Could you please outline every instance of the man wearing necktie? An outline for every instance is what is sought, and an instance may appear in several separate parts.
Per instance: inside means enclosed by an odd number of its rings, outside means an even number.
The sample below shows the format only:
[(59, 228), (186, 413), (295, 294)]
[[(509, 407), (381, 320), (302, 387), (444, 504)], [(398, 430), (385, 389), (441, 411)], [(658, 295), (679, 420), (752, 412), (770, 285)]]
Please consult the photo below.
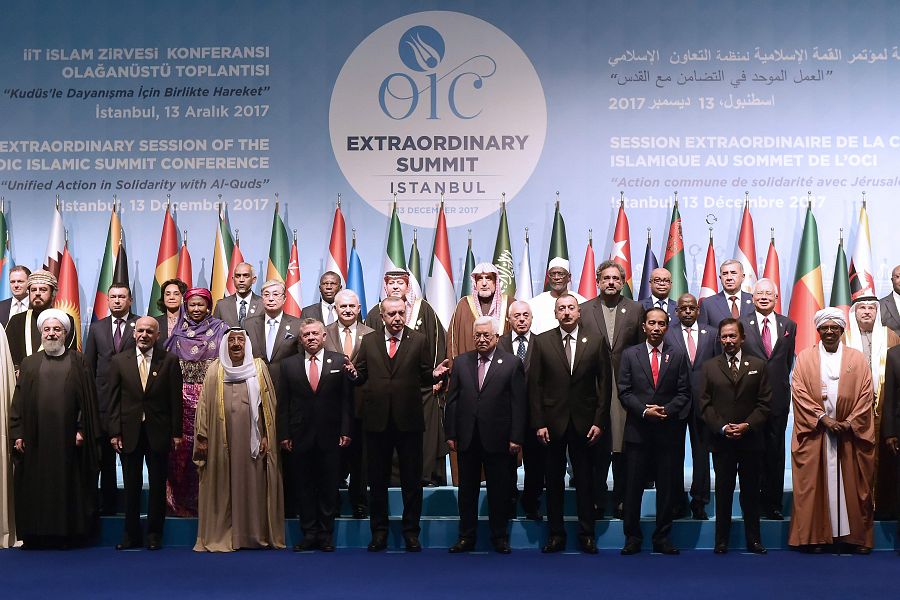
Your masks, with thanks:
[(320, 301), (302, 308), (301, 318), (312, 318), (321, 321), (327, 326), (337, 321), (338, 317), (338, 312), (335, 303), (335, 299), (338, 292), (343, 289), (341, 276), (333, 271), (326, 271), (320, 278), (319, 283)]
[(725, 318), (738, 318), (753, 313), (752, 295), (741, 290), (745, 277), (742, 264), (734, 259), (729, 259), (720, 264), (720, 279), (722, 286), (722, 291), (712, 296), (703, 299), (700, 309), (698, 321), (716, 331), (721, 320)]
[[(110, 315), (91, 324), (84, 347), (84, 355), (96, 384), (98, 407), (104, 439), (108, 439), (106, 428), (110, 413), (111, 396), (110, 375), (110, 362), (115, 355), (127, 350), (133, 350), (135, 346), (134, 329), (137, 315), (131, 313), (132, 297), (128, 284), (115, 282), (107, 290), (107, 302)], [(105, 443), (101, 445), (100, 487), (101, 491), (101, 514), (110, 515), (117, 513), (117, 494), (116, 453), (109, 444)]]
[[(365, 470), (365, 448), (361, 417), (362, 405), (361, 389), (357, 388), (354, 392), (354, 405), (351, 422), (351, 435), (353, 443), (341, 450), (341, 479), (346, 481), (349, 477), (347, 484), (353, 518), (363, 519), (368, 517), (368, 503)], [(340, 353), (349, 358), (353, 363), (356, 359), (362, 338), (375, 330), (359, 321), (361, 306), (357, 293), (348, 289), (342, 289), (335, 297), (334, 303), (337, 310), (338, 320), (326, 327), (325, 349)]]
[(676, 302), (668, 298), (672, 285), (672, 277), (671, 272), (664, 268), (660, 267), (651, 271), (650, 280), (651, 296), (647, 297), (640, 301), (645, 311), (653, 307), (659, 308), (666, 311), (669, 316), (672, 328), (677, 325), (678, 318), (676, 310)]
[(10, 317), (26, 311), (29, 307), (27, 283), (27, 278), (32, 272), (22, 264), (11, 267), (9, 274), (9, 284), (11, 297), (0, 302), (0, 326), (5, 327)]
[(244, 262), (235, 266), (232, 277), (235, 293), (216, 302), (213, 317), (223, 320), (231, 327), (245, 327), (244, 321), (250, 317), (259, 314), (261, 297), (251, 290), (257, 279), (255, 269), (248, 263)]
[(652, 308), (645, 313), (643, 327), (647, 342), (627, 348), (622, 354), (618, 383), (619, 399), (627, 412), (625, 431), (626, 482), (624, 508), (624, 530), (626, 541), (621, 553), (626, 556), (640, 552), (643, 537), (640, 526), (641, 504), (645, 481), (655, 468), (656, 494), (656, 526), (653, 536), (653, 551), (669, 555), (680, 554), (669, 538), (673, 517), (674, 484), (677, 472), (683, 470), (683, 463), (677, 463), (682, 454), (677, 449), (679, 443), (683, 444), (683, 430), (680, 421), (686, 418), (690, 408), (690, 368), (687, 355), (681, 348), (664, 339), (668, 326), (668, 315), (659, 308)]
[(797, 325), (791, 319), (774, 311), (779, 291), (772, 280), (759, 279), (754, 287), (753, 300), (755, 311), (740, 318), (746, 334), (746, 339), (742, 347), (746, 353), (766, 361), (768, 381), (772, 389), (772, 397), (769, 414), (763, 432), (765, 450), (761, 474), (761, 490), (760, 499), (763, 516), (768, 519), (780, 520), (784, 518), (782, 509), (785, 469), (785, 436), (791, 399), (790, 392), (790, 379), (794, 361)]
[(115, 355), (109, 365), (110, 394), (109, 443), (103, 444), (121, 455), (126, 502), (124, 536), (117, 549), (141, 548), (143, 536), (140, 525), (140, 501), (143, 485), (143, 468), (146, 461), (149, 481), (147, 543), (149, 550), (161, 549), (166, 505), (166, 484), (169, 449), (180, 445), (182, 434), (182, 372), (176, 356), (155, 345), (159, 337), (159, 325), (154, 317), (140, 317), (135, 321), (130, 348)]

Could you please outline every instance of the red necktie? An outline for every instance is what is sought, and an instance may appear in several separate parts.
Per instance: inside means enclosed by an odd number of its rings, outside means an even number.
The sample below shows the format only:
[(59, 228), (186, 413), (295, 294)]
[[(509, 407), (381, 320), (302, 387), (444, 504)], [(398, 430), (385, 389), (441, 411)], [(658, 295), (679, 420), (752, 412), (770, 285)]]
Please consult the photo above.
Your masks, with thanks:
[(659, 351), (657, 348), (653, 348), (652, 351), (651, 366), (651, 370), (655, 388), (658, 382), (659, 372)]
[(771, 357), (772, 350), (772, 346), (771, 333), (768, 324), (768, 318), (765, 318), (763, 322), (763, 327), (761, 335), (764, 349), (767, 358)]
[(319, 382), (319, 371), (317, 365), (315, 356), (310, 356), (309, 374), (308, 378), (311, 387), (314, 392), (317, 391), (317, 387)]
[(739, 310), (737, 304), (737, 299), (734, 295), (730, 298), (731, 302), (731, 314), (733, 318), (738, 319), (739, 317)]
[(398, 346), (398, 342), (397, 338), (392, 336), (390, 339), (389, 357), (393, 359), (397, 351)]
[(695, 359), (696, 353), (696, 347), (695, 343), (693, 339), (692, 329), (689, 327), (684, 327), (684, 330), (687, 336), (687, 347), (691, 364), (693, 365)]

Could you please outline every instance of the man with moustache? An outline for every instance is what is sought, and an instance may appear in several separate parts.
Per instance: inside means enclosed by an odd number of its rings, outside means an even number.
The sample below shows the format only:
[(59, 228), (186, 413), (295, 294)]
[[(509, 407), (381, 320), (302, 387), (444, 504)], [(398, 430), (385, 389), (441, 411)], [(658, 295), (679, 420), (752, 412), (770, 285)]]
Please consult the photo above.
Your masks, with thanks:
[(550, 289), (528, 300), (533, 317), (532, 330), (536, 335), (558, 327), (555, 312), (555, 301), (562, 293), (568, 293), (576, 298), (579, 304), (587, 301), (584, 297), (570, 290), (571, 276), (569, 269), (569, 260), (558, 257), (554, 257), (548, 264), (547, 279)]
[(489, 316), (498, 322), (498, 333), (503, 336), (507, 329), (506, 317), (511, 298), (497, 291), (497, 283), (499, 279), (499, 270), (493, 264), (484, 262), (475, 266), (471, 274), (473, 292), (460, 300), (454, 312), (447, 330), (447, 356), (452, 360), (458, 355), (475, 349), (471, 334), (475, 319), (481, 316)]
[(564, 480), (567, 453), (571, 460), (576, 480), (576, 496), (579, 527), (579, 546), (584, 553), (597, 554), (595, 537), (594, 474), (605, 446), (599, 442), (608, 432), (611, 377), (608, 349), (600, 333), (583, 325), (579, 305), (573, 296), (564, 293), (556, 301), (556, 311), (559, 327), (535, 337), (528, 382), (531, 423), (540, 442), (547, 447), (546, 479), (549, 538), (541, 552), (552, 553), (565, 550), (566, 534), (563, 517)]
[[(23, 359), (37, 352), (42, 349), (41, 333), (38, 328), (37, 321), (41, 313), (53, 306), (58, 287), (57, 278), (50, 272), (43, 270), (39, 270), (32, 273), (28, 278), (27, 283), (29, 298), (29, 308), (24, 312), (11, 316), (6, 328), (10, 351), (14, 365), (17, 370)], [(65, 329), (66, 333), (64, 343), (67, 348), (73, 349), (76, 345), (76, 334), (74, 320), (68, 315), (68, 325)]]
[(618, 384), (620, 401), (627, 411), (625, 431), (625, 451), (627, 470), (623, 529), (627, 540), (621, 552), (625, 556), (640, 552), (643, 535), (640, 528), (641, 502), (645, 481), (655, 466), (656, 496), (656, 527), (653, 534), (653, 552), (676, 556), (680, 551), (670, 542), (676, 472), (684, 468), (677, 460), (682, 454), (676, 447), (684, 441), (681, 420), (686, 419), (690, 406), (690, 369), (687, 355), (680, 348), (664, 340), (668, 326), (668, 316), (662, 309), (652, 308), (645, 313), (643, 327), (647, 342), (626, 349), (622, 355)]
[(6, 327), (10, 317), (25, 311), (29, 308), (27, 284), (27, 279), (31, 272), (25, 265), (14, 265), (9, 272), (9, 284), (11, 297), (0, 302), (0, 327)]
[(649, 279), (651, 291), (651, 296), (643, 299), (640, 302), (645, 311), (653, 307), (661, 308), (666, 311), (669, 316), (672, 327), (676, 325), (675, 321), (678, 319), (676, 308), (677, 308), (676, 301), (669, 299), (668, 296), (672, 286), (672, 277), (671, 272), (664, 268), (657, 268), (652, 271)]
[(342, 288), (342, 281), (340, 275), (332, 271), (327, 271), (320, 276), (319, 285), (319, 289), (321, 298), (319, 302), (304, 307), (301, 312), (301, 318), (310, 318), (315, 319), (323, 323), (327, 326), (333, 323), (337, 320), (337, 308), (334, 302), (336, 295)]
[(741, 290), (745, 275), (742, 264), (735, 259), (729, 259), (720, 264), (720, 279), (722, 286), (722, 291), (703, 300), (698, 321), (717, 331), (718, 323), (723, 319), (729, 317), (736, 319), (753, 313), (752, 295)]
[(227, 296), (216, 302), (212, 317), (224, 321), (231, 327), (242, 327), (245, 318), (258, 314), (261, 310), (261, 297), (251, 290), (258, 279), (254, 268), (249, 263), (243, 262), (235, 267), (232, 278), (235, 289), (235, 294)]

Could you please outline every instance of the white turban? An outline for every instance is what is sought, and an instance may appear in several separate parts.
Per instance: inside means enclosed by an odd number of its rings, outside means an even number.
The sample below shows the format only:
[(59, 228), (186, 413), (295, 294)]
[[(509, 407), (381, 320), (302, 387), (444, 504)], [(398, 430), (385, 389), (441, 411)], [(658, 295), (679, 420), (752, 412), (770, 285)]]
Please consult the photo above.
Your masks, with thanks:
[(68, 314), (61, 310), (53, 308), (42, 311), (37, 318), (37, 325), (39, 330), (48, 319), (55, 319), (59, 321), (65, 330), (67, 335), (70, 331), (72, 325)]
[(563, 268), (566, 272), (570, 272), (570, 264), (568, 260), (560, 257), (554, 257), (548, 264), (548, 271), (556, 267)]
[(846, 329), (846, 322), (844, 314), (840, 308), (828, 307), (816, 312), (814, 318), (815, 327), (818, 329), (822, 324), (828, 321), (833, 321), (843, 329)]

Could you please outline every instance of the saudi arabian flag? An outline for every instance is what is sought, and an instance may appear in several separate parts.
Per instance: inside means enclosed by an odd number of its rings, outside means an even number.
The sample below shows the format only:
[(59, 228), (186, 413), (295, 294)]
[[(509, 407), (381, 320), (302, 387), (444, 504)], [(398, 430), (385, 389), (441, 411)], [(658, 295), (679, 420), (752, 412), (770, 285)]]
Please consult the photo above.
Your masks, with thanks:
[(568, 252), (567, 241), (564, 222), (560, 212), (560, 205), (558, 199), (556, 205), (547, 262), (544, 272), (545, 280), (544, 291), (550, 291), (549, 280), (546, 274), (549, 269), (549, 265), (552, 260), (556, 258), (564, 259), (568, 265)]
[(494, 251), (492, 263), (499, 270), (500, 284), (500, 292), (511, 297), (515, 297), (516, 286), (514, 264), (511, 248), (507, 217), (506, 205), (504, 201), (501, 208), (500, 221)]
[(404, 254), (404, 248), (401, 224), (398, 215), (396, 202), (394, 202), (392, 212), (384, 261), (382, 274), (389, 271), (406, 270), (407, 267)]
[(475, 265), (475, 260), (472, 248), (471, 232), (470, 231), (468, 242), (467, 252), (461, 286), (460, 297), (463, 298), (472, 294), (473, 289), (472, 280), (472, 275)]
[(663, 267), (672, 274), (672, 285), (668, 298), (678, 299), (682, 294), (689, 292), (686, 274), (686, 266), (682, 228), (682, 223), (678, 207), (677, 197), (674, 204), (667, 242), (665, 250)]
[(816, 344), (818, 340), (818, 335), (813, 321), (815, 313), (824, 307), (824, 296), (820, 255), (816, 220), (808, 204), (799, 250), (793, 288), (791, 296), (788, 317), (797, 324), (797, 333), (794, 351), (797, 353)]

